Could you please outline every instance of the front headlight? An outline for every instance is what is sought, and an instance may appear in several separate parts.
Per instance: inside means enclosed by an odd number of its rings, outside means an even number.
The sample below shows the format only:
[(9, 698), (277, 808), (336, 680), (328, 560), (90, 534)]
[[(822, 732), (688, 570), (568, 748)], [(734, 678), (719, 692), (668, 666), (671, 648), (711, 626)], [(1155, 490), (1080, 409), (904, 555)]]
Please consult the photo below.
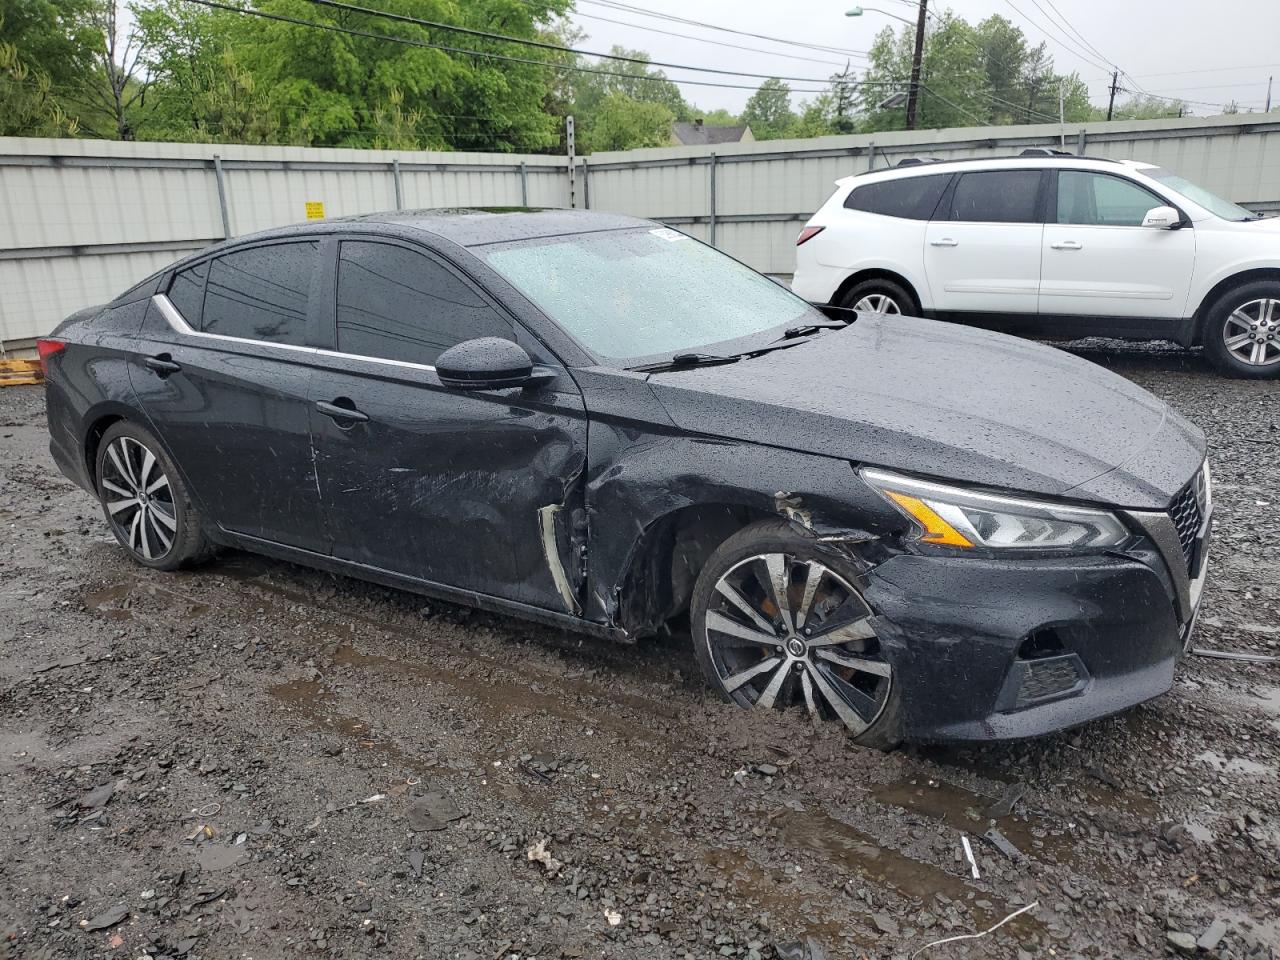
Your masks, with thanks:
[(1070, 550), (1095, 550), (1118, 546), (1130, 539), (1130, 533), (1115, 515), (1109, 511), (988, 494), (910, 478), (869, 467), (860, 470), (861, 477), (915, 524), (918, 542), (961, 549)]

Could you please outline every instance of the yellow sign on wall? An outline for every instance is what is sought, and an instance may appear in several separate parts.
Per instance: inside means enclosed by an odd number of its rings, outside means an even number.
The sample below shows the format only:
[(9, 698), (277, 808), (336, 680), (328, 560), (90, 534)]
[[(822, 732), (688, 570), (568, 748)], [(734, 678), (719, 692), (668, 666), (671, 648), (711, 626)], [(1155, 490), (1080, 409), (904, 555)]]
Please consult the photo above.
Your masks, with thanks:
[(305, 212), (307, 220), (316, 220), (325, 218), (324, 202), (320, 201), (305, 201)]

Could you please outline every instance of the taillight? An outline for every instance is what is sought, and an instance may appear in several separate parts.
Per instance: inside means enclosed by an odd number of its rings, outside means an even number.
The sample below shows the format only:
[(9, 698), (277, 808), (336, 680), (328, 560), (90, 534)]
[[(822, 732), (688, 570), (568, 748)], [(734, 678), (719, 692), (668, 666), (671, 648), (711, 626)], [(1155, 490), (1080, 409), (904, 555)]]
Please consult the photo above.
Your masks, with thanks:
[(824, 230), (825, 228), (821, 226), (806, 226), (799, 234), (796, 241), (797, 246), (801, 245)]
[(46, 339), (38, 339), (36, 343), (36, 347), (42, 371), (47, 374), (49, 358), (62, 351), (66, 348), (66, 343), (60, 340)]

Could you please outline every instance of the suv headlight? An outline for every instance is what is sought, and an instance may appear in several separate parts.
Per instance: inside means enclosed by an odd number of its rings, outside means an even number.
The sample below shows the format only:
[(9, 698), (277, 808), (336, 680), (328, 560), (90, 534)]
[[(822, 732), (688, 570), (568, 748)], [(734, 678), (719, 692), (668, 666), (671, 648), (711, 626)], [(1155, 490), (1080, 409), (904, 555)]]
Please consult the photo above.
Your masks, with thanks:
[(1110, 511), (989, 494), (910, 478), (873, 468), (863, 468), (859, 475), (914, 524), (919, 543), (962, 549), (1021, 550), (1096, 550), (1120, 546), (1132, 536), (1117, 516)]

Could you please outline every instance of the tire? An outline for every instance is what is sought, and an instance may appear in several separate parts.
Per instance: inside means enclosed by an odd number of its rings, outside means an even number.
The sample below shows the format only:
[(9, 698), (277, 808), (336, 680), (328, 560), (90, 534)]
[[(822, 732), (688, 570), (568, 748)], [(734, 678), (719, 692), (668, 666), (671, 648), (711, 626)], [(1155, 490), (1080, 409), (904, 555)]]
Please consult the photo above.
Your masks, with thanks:
[(847, 291), (840, 300), (839, 306), (864, 312), (879, 313), (886, 315), (919, 315), (920, 309), (914, 298), (901, 284), (885, 279), (875, 278), (858, 282)]
[(116, 538), (135, 562), (154, 569), (170, 571), (206, 559), (214, 550), (203, 531), (202, 518), (174, 464), (153, 434), (135, 423), (120, 420), (106, 430), (100, 441), (95, 466), (96, 487), (106, 520)]
[(1201, 337), (1206, 356), (1217, 370), (1227, 376), (1248, 379), (1272, 379), (1280, 377), (1280, 281), (1262, 280), (1240, 285), (1228, 291), (1211, 306), (1206, 315)]
[[(784, 519), (756, 521), (725, 540), (709, 557), (696, 582), (691, 599), (690, 622), (696, 658), (708, 682), (724, 700), (745, 707), (807, 709), (814, 718), (841, 721), (856, 743), (888, 751), (902, 742), (901, 699), (891, 664), (884, 656), (869, 620), (873, 615), (862, 594), (866, 579), (851, 563), (812, 538), (801, 535)], [(785, 576), (788, 611), (782, 610), (770, 582)]]

